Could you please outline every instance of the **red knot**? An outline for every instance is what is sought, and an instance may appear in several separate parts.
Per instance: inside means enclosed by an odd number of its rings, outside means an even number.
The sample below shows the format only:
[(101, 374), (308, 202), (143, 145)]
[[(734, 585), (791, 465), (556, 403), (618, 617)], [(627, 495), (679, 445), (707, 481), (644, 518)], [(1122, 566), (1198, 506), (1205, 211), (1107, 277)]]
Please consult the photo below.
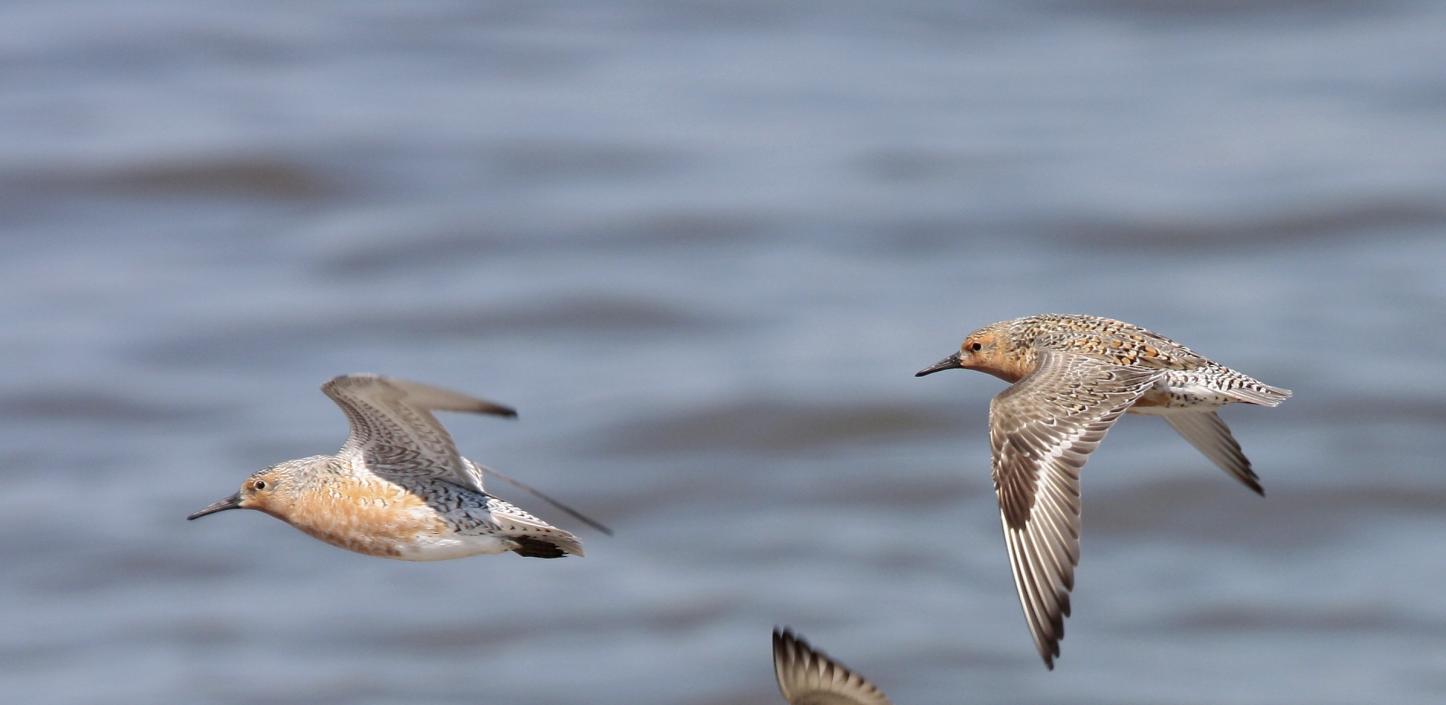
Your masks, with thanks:
[(531, 488), (461, 456), (448, 432), (430, 412), (440, 410), (516, 417), (516, 412), (508, 407), (428, 385), (368, 374), (339, 375), (322, 386), (322, 391), (340, 407), (350, 423), (350, 436), (338, 453), (285, 461), (251, 474), (237, 493), (188, 516), (190, 520), (229, 509), (256, 509), (277, 518), (324, 542), (364, 554), (406, 560), (439, 560), (510, 551), (526, 557), (557, 558), (568, 554), (583, 556), (578, 538), (486, 492), (483, 482), (484, 473), (511, 482), (607, 533), (606, 528)]
[(1078, 481), (1080, 468), (1123, 412), (1159, 415), (1215, 464), (1257, 493), (1264, 494), (1255, 472), (1216, 410), (1230, 402), (1275, 407), (1291, 395), (1290, 390), (1274, 387), (1211, 360), (1170, 339), (1126, 322), (1085, 315), (1038, 315), (990, 324), (968, 335), (956, 353), (917, 373), (916, 377), (956, 368), (980, 370), (1014, 383), (990, 402), (989, 424), (993, 479), (1016, 586), (1035, 645), (1049, 669), (1057, 657), (1079, 552), (1080, 508)]
[(886, 695), (865, 678), (855, 673), (823, 652), (813, 648), (803, 639), (786, 628), (775, 628), (773, 632), (773, 654), (776, 678), (782, 695), (791, 705), (892, 705)]

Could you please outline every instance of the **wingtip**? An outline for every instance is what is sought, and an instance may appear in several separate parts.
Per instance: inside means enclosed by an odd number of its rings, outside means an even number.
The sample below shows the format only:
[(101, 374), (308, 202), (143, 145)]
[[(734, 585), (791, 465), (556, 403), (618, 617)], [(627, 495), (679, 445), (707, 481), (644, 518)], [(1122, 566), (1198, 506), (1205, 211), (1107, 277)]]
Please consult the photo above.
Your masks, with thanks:
[(808, 646), (806, 640), (796, 632), (789, 625), (775, 625), (773, 632), (775, 643), (785, 646)]
[(1247, 479), (1242, 478), (1242, 483), (1251, 491), (1261, 497), (1264, 497), (1266, 493), (1264, 488), (1257, 477), (1253, 476)]
[(1040, 653), (1044, 664), (1047, 670), (1052, 671), (1055, 669), (1055, 659), (1059, 657), (1060, 651), (1058, 642), (1054, 642), (1048, 646), (1048, 648)]
[(772, 632), (772, 638), (775, 655), (789, 643), (794, 641), (794, 636), (789, 626), (775, 625)]
[(475, 413), (491, 415), (507, 419), (517, 419), (519, 415), (517, 410), (513, 407), (500, 403), (478, 399), (473, 399), (473, 406), (469, 409), (463, 408), (457, 410), (468, 411)]

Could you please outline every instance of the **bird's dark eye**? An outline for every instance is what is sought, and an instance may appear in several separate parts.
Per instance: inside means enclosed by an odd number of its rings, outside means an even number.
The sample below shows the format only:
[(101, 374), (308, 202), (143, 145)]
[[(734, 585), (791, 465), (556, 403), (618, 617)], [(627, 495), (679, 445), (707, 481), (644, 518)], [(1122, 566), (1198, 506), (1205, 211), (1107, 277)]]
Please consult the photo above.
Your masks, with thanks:
[(974, 342), (969, 345), (968, 349), (973, 352), (977, 352), (981, 350), (982, 346), (980, 342)]
[(266, 489), (267, 483), (263, 480), (256, 480), (253, 484), (253, 489), (260, 491)]

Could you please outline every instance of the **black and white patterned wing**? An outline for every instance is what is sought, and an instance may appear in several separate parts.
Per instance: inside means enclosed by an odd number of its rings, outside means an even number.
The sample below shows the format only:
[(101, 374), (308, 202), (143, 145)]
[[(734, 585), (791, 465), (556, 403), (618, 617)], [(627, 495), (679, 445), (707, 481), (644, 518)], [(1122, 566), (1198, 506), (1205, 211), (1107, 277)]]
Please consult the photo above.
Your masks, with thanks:
[(1006, 543), (1019, 597), (1036, 647), (1049, 669), (1058, 655), (1079, 551), (1079, 471), (1119, 416), (1164, 374), (1162, 370), (1120, 365), (1091, 356), (1059, 351), (1044, 351), (1037, 370), (997, 396), (990, 406), (990, 433), (994, 478)]
[(441, 479), (469, 489), (483, 491), (481, 472), (461, 458), (450, 435), (431, 412), (435, 410), (481, 413), (512, 417), (517, 413), (511, 408), (444, 389), (409, 381), (368, 374), (349, 374), (334, 378), (322, 386), (322, 391), (342, 409), (350, 424), (350, 434), (340, 454), (360, 453), (371, 471), (395, 481), (422, 478)]

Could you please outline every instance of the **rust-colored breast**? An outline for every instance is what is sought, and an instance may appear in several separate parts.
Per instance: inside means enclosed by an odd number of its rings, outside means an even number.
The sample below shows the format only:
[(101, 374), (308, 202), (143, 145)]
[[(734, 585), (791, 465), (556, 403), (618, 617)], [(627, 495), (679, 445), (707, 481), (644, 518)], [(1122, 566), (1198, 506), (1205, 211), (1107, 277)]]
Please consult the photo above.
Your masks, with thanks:
[(414, 544), (420, 537), (445, 533), (447, 528), (437, 513), (420, 498), (391, 483), (381, 482), (334, 481), (319, 489), (303, 494), (293, 505), (284, 520), (311, 536), (340, 547), (364, 554), (389, 557), (400, 556), (403, 546)]

